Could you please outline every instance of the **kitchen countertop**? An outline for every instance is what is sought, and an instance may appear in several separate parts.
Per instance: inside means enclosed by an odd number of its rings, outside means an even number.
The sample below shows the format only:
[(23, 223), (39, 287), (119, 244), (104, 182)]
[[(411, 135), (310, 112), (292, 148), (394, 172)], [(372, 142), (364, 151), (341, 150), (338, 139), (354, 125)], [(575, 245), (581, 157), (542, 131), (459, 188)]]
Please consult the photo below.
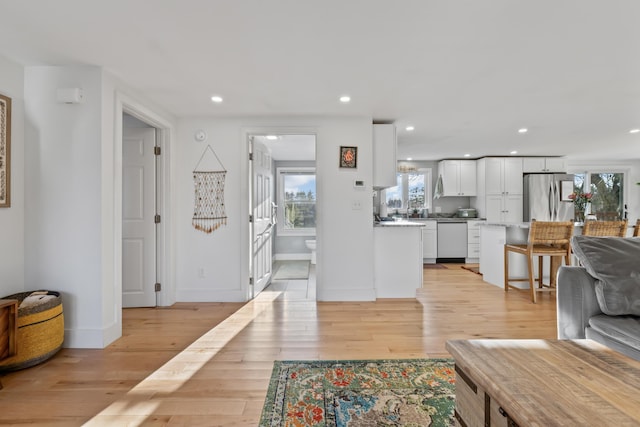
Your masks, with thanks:
[(428, 218), (409, 218), (408, 221), (412, 221), (423, 222), (427, 221), (448, 222), (472, 221), (485, 221), (485, 218), (458, 217), (430, 217)]
[(374, 226), (385, 227), (423, 227), (425, 222), (429, 221), (444, 222), (456, 222), (479, 221), (485, 221), (485, 218), (453, 217), (444, 217), (440, 218), (413, 218), (391, 221), (386, 221), (374, 222)]
[[(486, 226), (493, 226), (503, 227), (526, 228), (530, 228), (530, 222), (487, 222), (481, 225)], [(575, 222), (574, 225), (576, 227), (583, 227), (584, 223), (582, 222)], [(629, 224), (627, 228), (634, 228), (634, 224)]]
[(484, 226), (505, 227), (522, 228), (526, 228), (526, 229), (530, 228), (530, 223), (528, 222), (486, 222), (480, 225)]
[(418, 222), (402, 220), (400, 221), (388, 221), (374, 222), (374, 227), (391, 227), (395, 228), (400, 227), (423, 227), (426, 225), (425, 224)]

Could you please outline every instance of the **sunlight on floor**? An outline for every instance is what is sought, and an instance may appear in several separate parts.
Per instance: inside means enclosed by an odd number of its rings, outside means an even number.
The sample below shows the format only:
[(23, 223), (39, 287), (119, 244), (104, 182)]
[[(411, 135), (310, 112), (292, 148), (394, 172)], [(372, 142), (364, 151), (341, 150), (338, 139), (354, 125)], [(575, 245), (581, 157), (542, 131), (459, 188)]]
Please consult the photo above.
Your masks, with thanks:
[(148, 418), (164, 400), (181, 387), (240, 332), (263, 312), (271, 307), (271, 303), (281, 297), (282, 292), (274, 290), (263, 292), (217, 326), (206, 333), (164, 365), (134, 387), (122, 398), (115, 402), (84, 424), (86, 426), (95, 426), (112, 425), (116, 423), (120, 425), (135, 426), (140, 425), (145, 422)]

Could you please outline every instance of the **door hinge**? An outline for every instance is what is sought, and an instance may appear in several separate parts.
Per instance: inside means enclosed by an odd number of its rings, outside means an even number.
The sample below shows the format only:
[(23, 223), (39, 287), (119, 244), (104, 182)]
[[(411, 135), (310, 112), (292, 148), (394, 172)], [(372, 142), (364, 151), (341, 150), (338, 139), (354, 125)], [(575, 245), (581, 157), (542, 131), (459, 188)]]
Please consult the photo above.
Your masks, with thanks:
[(254, 282), (253, 277), (250, 277), (249, 280), (249, 285), (253, 286)]
[(157, 155), (161, 155), (161, 147), (159, 146), (154, 146), (154, 155), (159, 156)]
[(249, 160), (252, 161), (253, 159), (253, 153), (249, 153)]
[(251, 222), (252, 224), (253, 220), (253, 215), (249, 215), (249, 222)]
[(157, 213), (154, 217), (154, 222), (155, 224), (159, 224), (161, 221), (161, 216), (158, 214)]
[(155, 283), (155, 292), (160, 292), (162, 290), (161, 283)]

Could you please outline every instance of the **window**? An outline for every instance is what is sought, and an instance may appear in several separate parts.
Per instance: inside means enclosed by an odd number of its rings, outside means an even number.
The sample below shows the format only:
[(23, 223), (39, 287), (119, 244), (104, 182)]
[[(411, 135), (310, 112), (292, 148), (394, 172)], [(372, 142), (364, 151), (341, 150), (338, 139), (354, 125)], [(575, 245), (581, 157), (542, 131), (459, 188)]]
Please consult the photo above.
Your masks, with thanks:
[(623, 219), (625, 214), (624, 191), (624, 173), (618, 172), (587, 172), (574, 175), (574, 192), (579, 193), (591, 193), (589, 213), (596, 215), (598, 220), (612, 220)]
[(282, 235), (315, 235), (316, 219), (316, 177), (314, 168), (292, 167), (278, 168), (278, 233)]
[(400, 213), (405, 213), (409, 210), (416, 210), (420, 211), (431, 207), (431, 169), (425, 169), (411, 172), (401, 173), (397, 173), (397, 186), (385, 189), (385, 200), (389, 214), (393, 214), (396, 210)]

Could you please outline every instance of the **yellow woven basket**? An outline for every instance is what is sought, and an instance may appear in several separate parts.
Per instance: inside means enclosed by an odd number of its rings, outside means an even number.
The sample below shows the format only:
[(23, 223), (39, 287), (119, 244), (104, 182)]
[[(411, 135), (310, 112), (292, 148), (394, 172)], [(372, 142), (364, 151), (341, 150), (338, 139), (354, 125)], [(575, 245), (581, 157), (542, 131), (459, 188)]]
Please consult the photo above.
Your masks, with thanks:
[[(17, 354), (0, 362), (0, 372), (12, 371), (22, 369), (36, 365), (50, 358), (61, 349), (64, 339), (64, 320), (62, 300), (58, 292), (48, 292), (56, 297), (38, 305), (18, 309), (18, 330), (16, 342)], [(21, 302), (33, 292), (25, 292), (8, 296), (2, 299), (15, 299)]]

